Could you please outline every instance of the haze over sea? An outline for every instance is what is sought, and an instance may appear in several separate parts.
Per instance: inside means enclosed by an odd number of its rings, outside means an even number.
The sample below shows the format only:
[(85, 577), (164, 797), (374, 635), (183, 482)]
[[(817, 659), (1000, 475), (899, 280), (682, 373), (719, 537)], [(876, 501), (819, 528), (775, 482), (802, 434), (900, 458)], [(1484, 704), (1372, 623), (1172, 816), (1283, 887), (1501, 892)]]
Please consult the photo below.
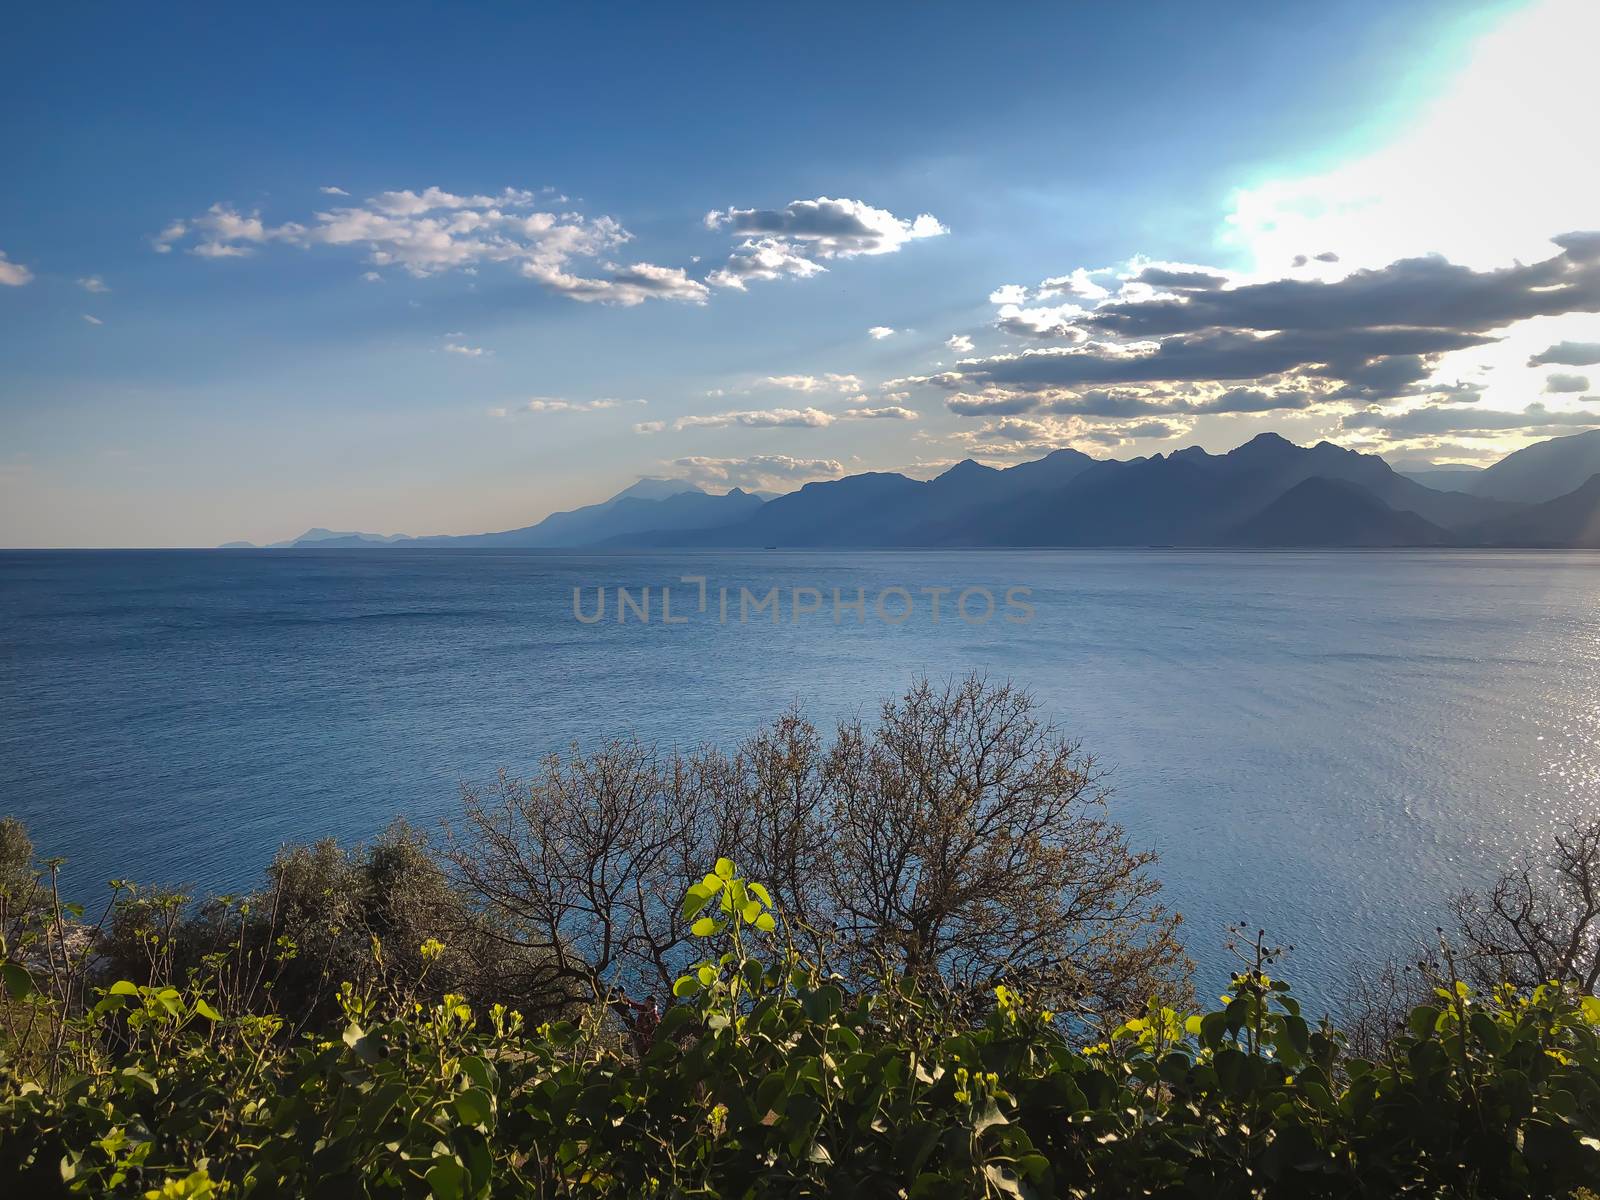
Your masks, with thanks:
[[(1204, 987), (1224, 979), (1223, 926), (1242, 918), (1299, 947), (1287, 969), (1308, 996), (1332, 1000), (1342, 964), (1432, 929), (1450, 892), (1483, 881), (1516, 853), (1542, 848), (1560, 822), (1592, 812), (1600, 787), (1600, 555), (1582, 552), (798, 552), (598, 555), (426, 551), (22, 552), (0, 554), (0, 789), (44, 855), (64, 855), (67, 891), (93, 904), (113, 876), (227, 891), (251, 886), (280, 842), (331, 836), (353, 844), (401, 815), (428, 829), (457, 810), (459, 785), (526, 768), (543, 752), (615, 736), (728, 744), (798, 701), (820, 726), (873, 710), (922, 672), (939, 679), (975, 669), (1028, 686), (1052, 718), (1113, 771), (1112, 812), (1139, 846), (1157, 849), (1168, 902), (1182, 912)], [(964, 587), (1031, 588), (1031, 623), (930, 621), (925, 600), (906, 624), (833, 622), (830, 608), (794, 623), (717, 624), (713, 614), (678, 625), (574, 621), (572, 588), (663, 586), (689, 573), (728, 587), (854, 589)], [(693, 588), (676, 585), (673, 605), (687, 607)]]

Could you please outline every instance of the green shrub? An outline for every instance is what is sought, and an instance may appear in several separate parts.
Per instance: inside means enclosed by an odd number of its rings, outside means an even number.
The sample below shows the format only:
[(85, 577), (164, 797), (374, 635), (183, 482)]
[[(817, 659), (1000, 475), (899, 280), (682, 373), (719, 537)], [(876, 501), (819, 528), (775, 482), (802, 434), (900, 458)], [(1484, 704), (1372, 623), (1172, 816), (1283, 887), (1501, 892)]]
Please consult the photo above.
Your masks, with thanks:
[[(81, 1052), (60, 1076), (0, 1065), (0, 1177), (17, 1195), (438, 1197), (1119, 1196), (1216, 1197), (1565, 1196), (1600, 1177), (1600, 1000), (1559, 985), (1480, 992), (1447, 975), (1379, 1064), (1348, 1058), (1337, 1030), (1307, 1022), (1261, 946), (1216, 1007), (1191, 1015), (1157, 1004), (1081, 1049), (1063, 1033), (1063, 1020), (1002, 985), (976, 1018), (904, 974), (858, 989), (824, 973), (794, 950), (782, 909), (725, 859), (690, 889), (680, 910), (703, 954), (678, 980), (659, 1024), (636, 1020), (630, 1043), (614, 1037), (601, 1010), (532, 1028), (502, 1005), (478, 1012), (457, 996), (427, 999), (428, 977), (449, 952), (437, 939), (416, 944), (419, 977), (403, 984), (374, 975), (336, 989), (339, 1030), (290, 1038), (273, 1015), (224, 1015), (197, 990), (116, 982), (68, 1021)], [(22, 969), (6, 974), (18, 1005), (49, 1005)]]

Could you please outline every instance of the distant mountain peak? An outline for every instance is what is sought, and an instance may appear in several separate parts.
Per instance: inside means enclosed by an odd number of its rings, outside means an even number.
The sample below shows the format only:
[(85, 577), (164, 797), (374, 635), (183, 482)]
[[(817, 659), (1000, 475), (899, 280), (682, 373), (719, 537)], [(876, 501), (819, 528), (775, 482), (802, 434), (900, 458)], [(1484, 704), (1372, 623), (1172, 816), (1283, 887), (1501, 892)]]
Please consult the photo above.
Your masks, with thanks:
[(949, 478), (973, 477), (998, 473), (996, 469), (980, 463), (970, 457), (962, 460), (950, 467), (938, 477), (942, 479)]
[(1243, 457), (1269, 453), (1281, 453), (1285, 451), (1297, 451), (1302, 449), (1275, 432), (1268, 431), (1259, 434), (1228, 453), (1228, 457), (1237, 456)]
[(703, 490), (687, 480), (656, 477), (643, 477), (601, 503), (611, 504), (624, 499), (659, 500), (687, 492), (699, 492)]

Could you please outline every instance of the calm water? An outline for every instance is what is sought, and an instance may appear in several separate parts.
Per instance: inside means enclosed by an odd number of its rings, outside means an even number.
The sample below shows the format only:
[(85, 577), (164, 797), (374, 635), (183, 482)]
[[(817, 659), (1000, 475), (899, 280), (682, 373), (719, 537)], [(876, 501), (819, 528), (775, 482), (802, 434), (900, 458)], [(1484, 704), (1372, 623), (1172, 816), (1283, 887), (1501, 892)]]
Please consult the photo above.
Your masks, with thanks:
[[(483, 552), (0, 553), (0, 810), (25, 818), (42, 853), (65, 855), (70, 889), (87, 899), (114, 875), (224, 890), (250, 884), (279, 842), (329, 835), (359, 841), (402, 813), (426, 825), (454, 812), (459, 787), (569, 742), (631, 732), (668, 742), (729, 741), (798, 699), (821, 724), (862, 712), (921, 672), (941, 677), (975, 668), (1027, 684), (1059, 723), (1114, 769), (1114, 812), (1140, 845), (1158, 849), (1169, 901), (1187, 915), (1190, 947), (1210, 976), (1225, 971), (1221, 927), (1244, 918), (1299, 946), (1290, 969), (1306, 992), (1326, 997), (1343, 961), (1436, 924), (1441, 899), (1576, 816), (1600, 814), (1600, 556), (1578, 553), (797, 553), (602, 556)], [(1037, 615), (1029, 625), (928, 620), (925, 599), (911, 622), (835, 626), (829, 613), (793, 624), (582, 625), (571, 618), (572, 586), (670, 584), (689, 572), (735, 587), (843, 587), (1030, 587)]]

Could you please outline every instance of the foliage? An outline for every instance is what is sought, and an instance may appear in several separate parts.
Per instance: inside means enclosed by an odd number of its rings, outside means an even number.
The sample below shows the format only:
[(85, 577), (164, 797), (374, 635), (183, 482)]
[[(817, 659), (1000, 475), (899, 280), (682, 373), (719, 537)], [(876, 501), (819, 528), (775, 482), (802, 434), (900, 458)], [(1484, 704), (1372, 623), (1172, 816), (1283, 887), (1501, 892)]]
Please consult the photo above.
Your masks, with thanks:
[[(1600, 1175), (1600, 1000), (1561, 985), (1474, 991), (1450, 967), (1381, 1063), (1349, 1058), (1335, 1029), (1309, 1025), (1258, 938), (1226, 996), (1192, 1015), (1157, 1002), (1083, 1049), (1064, 1037), (1059, 1017), (1003, 983), (977, 1016), (914, 973), (885, 976), (876, 987), (849, 987), (800, 954), (777, 898), (723, 857), (673, 906), (697, 948), (658, 1024), (634, 1023), (631, 1045), (607, 1035), (599, 1006), (579, 1020), (528, 1025), (502, 1005), (479, 1011), (456, 995), (427, 999), (428, 975), (449, 953), (437, 938), (415, 944), (421, 976), (405, 984), (379, 974), (337, 988), (338, 1030), (288, 1037), (277, 1016), (220, 1012), (199, 989), (116, 981), (80, 1013), (56, 1013), (82, 1052), (55, 1077), (8, 1055), (0, 1069), (0, 1176), (24, 1195), (489, 1197), (1110, 1196), (1222, 1197), (1565, 1196)], [(51, 1007), (29, 970), (7, 958), (16, 1005)]]

